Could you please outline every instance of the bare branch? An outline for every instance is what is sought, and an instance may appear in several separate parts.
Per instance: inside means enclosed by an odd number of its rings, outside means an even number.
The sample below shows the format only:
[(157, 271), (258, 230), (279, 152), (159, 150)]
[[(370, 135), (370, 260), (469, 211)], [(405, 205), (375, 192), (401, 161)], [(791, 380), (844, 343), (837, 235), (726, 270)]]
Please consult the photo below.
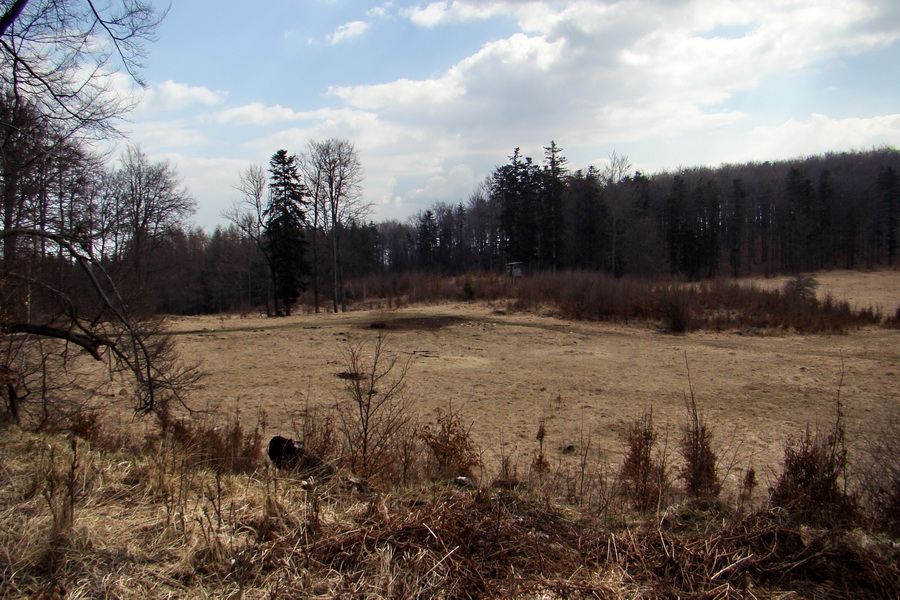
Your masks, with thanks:
[(5, 12), (0, 20), (0, 36), (4, 35), (11, 24), (18, 18), (26, 4), (28, 3), (28, 0), (16, 0), (10, 8)]
[(6, 333), (24, 333), (59, 339), (76, 344), (84, 349), (96, 360), (103, 360), (99, 350), (101, 346), (114, 346), (113, 342), (102, 337), (83, 335), (67, 329), (32, 323), (8, 322), (2, 326)]

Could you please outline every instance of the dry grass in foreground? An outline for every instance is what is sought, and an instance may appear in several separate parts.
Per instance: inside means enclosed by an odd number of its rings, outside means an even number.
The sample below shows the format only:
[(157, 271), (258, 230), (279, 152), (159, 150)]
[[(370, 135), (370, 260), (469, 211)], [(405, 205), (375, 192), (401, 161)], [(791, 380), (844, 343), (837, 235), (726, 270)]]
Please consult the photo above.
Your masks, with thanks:
[[(429, 444), (428, 459), (405, 486), (372, 473), (375, 489), (346, 482), (359, 482), (339, 467), (349, 454), (338, 447), (335, 470), (315, 479), (301, 473), (275, 471), (259, 455), (258, 435), (235, 424), (222, 428), (196, 425), (138, 441), (105, 432), (99, 421), (81, 430), (91, 441), (71, 436), (30, 434), (11, 427), (0, 432), (3, 471), (0, 492), (0, 596), (7, 598), (74, 599), (89, 598), (598, 598), (895, 598), (900, 596), (900, 553), (896, 541), (898, 479), (870, 479), (852, 493), (841, 483), (848, 469), (840, 406), (832, 430), (787, 443), (784, 467), (771, 498), (752, 509), (718, 498), (719, 486), (695, 487), (691, 472), (722, 477), (702, 416), (689, 413), (683, 429), (681, 460), (659, 453), (652, 414), (636, 419), (624, 440), (626, 459), (618, 472), (584, 464), (580, 472), (558, 473), (537, 455), (528, 474), (504, 472), (479, 485), (449, 477), (466, 463), (449, 470), (429, 468), (467, 454), (469, 440), (450, 416), (415, 435)], [(893, 427), (888, 447), (875, 447), (876, 475), (888, 463), (896, 465), (898, 428)]]

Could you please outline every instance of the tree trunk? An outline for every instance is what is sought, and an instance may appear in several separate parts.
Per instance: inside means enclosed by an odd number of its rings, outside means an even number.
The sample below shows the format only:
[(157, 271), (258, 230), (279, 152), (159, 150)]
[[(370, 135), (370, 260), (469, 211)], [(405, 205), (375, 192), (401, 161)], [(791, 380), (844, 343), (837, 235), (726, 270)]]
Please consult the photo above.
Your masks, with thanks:
[(20, 424), (19, 398), (16, 389), (12, 383), (7, 383), (6, 387), (7, 389), (7, 407), (12, 419), (15, 424)]
[(318, 278), (318, 260), (317, 247), (318, 215), (318, 201), (314, 200), (315, 205), (314, 210), (314, 220), (312, 234), (312, 253), (313, 257), (312, 266), (312, 280), (314, 307), (315, 314), (319, 314), (320, 310), (319, 301)]
[(338, 222), (334, 215), (336, 211), (332, 210), (331, 230), (332, 238), (333, 294), (333, 312), (337, 314), (339, 306), (345, 311), (346, 309), (343, 297), (341, 266), (338, 236)]

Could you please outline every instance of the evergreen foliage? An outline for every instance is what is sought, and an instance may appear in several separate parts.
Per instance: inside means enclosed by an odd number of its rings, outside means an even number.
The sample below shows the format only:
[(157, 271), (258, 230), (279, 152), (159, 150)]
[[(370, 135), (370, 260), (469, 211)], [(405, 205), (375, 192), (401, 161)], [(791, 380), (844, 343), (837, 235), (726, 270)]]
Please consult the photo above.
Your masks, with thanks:
[(290, 315), (292, 306), (306, 286), (304, 277), (309, 274), (309, 266), (305, 258), (306, 243), (304, 237), (305, 216), (304, 203), (308, 193), (300, 181), (295, 157), (283, 149), (277, 151), (270, 160), (270, 199), (264, 215), (265, 223), (264, 229), (265, 247), (270, 268), (277, 315)]

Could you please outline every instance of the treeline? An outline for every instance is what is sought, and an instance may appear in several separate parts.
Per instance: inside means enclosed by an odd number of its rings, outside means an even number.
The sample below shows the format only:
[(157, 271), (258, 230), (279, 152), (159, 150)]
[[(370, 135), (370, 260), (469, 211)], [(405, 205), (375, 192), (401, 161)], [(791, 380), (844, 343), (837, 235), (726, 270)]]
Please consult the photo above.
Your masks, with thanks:
[(542, 166), (514, 151), (509, 163), (496, 169), (491, 178), (464, 203), (453, 206), (440, 203), (414, 216), (407, 225), (382, 224), (387, 252), (383, 265), (388, 272), (416, 268), (454, 274), (474, 269), (495, 269), (509, 262), (520, 262), (534, 270), (581, 269), (602, 271), (617, 276), (673, 275), (691, 279), (764, 273), (794, 273), (831, 268), (865, 268), (896, 263), (900, 209), (900, 151), (887, 148), (867, 152), (831, 154), (798, 160), (688, 169), (651, 175), (630, 171), (628, 159), (612, 154), (607, 167), (568, 172), (558, 147), (551, 143)]
[[(437, 203), (402, 222), (393, 220), (377, 223), (354, 220), (335, 224), (341, 240), (341, 267), (345, 279), (416, 271), (450, 276), (473, 271), (503, 271), (509, 262), (521, 262), (526, 270), (589, 270), (617, 276), (702, 278), (804, 272), (833, 268), (869, 268), (896, 264), (900, 207), (900, 152), (891, 148), (816, 156), (798, 160), (688, 169), (651, 175), (631, 171), (627, 158), (612, 154), (607, 166), (570, 172), (558, 146), (551, 144), (541, 165), (517, 151), (462, 203)], [(268, 301), (265, 259), (241, 230), (232, 226), (211, 232), (176, 230), (148, 257), (160, 275), (152, 288), (160, 311), (176, 313), (217, 312), (263, 306)], [(304, 239), (322, 250), (314, 257), (307, 251), (316, 285), (308, 286), (307, 301), (313, 289), (327, 289), (334, 279), (331, 233), (308, 225)]]

